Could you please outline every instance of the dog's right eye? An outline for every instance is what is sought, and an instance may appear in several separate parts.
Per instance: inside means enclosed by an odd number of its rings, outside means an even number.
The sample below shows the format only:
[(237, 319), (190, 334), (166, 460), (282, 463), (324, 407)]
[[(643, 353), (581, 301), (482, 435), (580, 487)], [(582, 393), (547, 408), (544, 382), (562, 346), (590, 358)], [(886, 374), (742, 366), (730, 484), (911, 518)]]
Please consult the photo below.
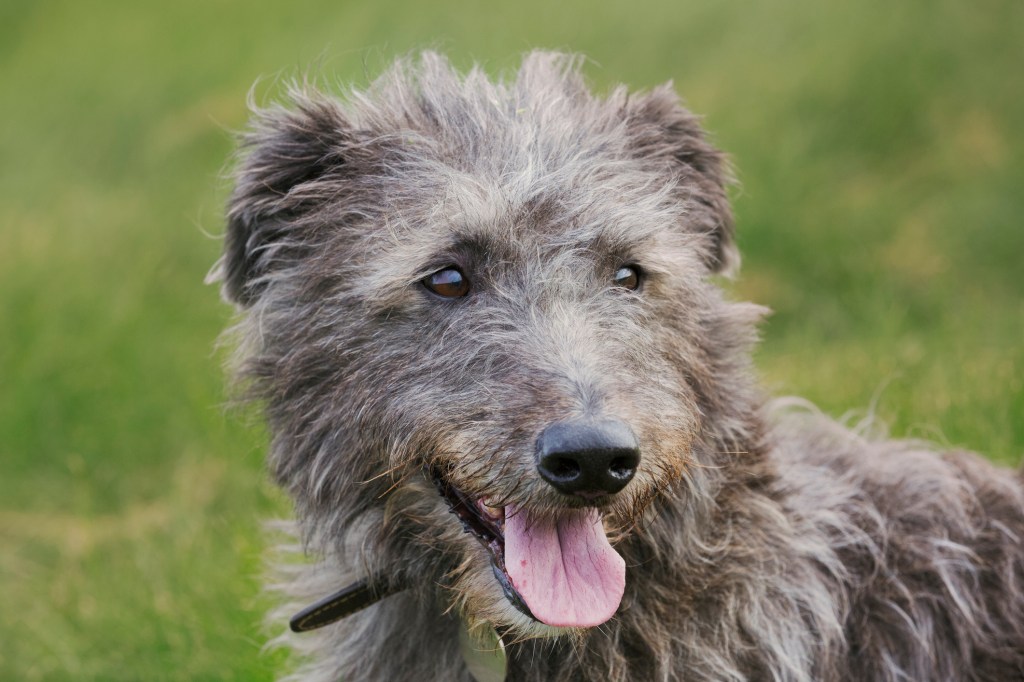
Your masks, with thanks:
[(467, 296), (470, 287), (468, 278), (456, 267), (448, 267), (432, 274), (422, 280), (423, 285), (434, 294), (446, 298), (457, 298)]
[(624, 266), (618, 269), (613, 278), (614, 285), (630, 290), (637, 290), (640, 285), (641, 277), (639, 267), (631, 265), (629, 266)]

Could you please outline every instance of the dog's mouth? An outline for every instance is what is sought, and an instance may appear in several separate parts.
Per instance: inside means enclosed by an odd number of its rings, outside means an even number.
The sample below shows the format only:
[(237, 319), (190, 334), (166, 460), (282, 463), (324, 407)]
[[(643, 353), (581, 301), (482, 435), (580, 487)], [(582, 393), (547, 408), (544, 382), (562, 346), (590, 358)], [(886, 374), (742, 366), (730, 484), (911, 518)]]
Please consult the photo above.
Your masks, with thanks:
[(439, 469), (431, 468), (429, 474), (440, 494), (468, 534), (474, 537), (487, 549), (495, 577), (511, 605), (532, 619), (555, 627), (592, 627), (606, 622), (618, 609), (625, 587), (625, 562), (611, 546), (604, 529), (600, 512), (597, 508), (567, 509), (555, 518), (533, 514), (526, 508), (511, 504), (502, 507), (489, 505), (486, 497), (475, 498), (459, 489)]
[(488, 550), (494, 574), (509, 602), (518, 610), (533, 619), (537, 619), (513, 585), (505, 565), (505, 548), (504, 529), (505, 517), (504, 508), (489, 507), (482, 499), (474, 499), (454, 486), (436, 469), (430, 469), (430, 476), (442, 497), (447, 503), (451, 511), (461, 522), (465, 531), (476, 539)]

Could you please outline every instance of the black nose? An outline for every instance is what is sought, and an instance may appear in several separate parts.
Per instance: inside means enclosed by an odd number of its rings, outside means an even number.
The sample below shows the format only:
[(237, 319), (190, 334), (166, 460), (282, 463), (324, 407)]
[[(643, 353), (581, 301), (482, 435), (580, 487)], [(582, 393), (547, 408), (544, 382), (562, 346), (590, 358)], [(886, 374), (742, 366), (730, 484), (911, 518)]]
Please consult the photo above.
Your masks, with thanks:
[(562, 493), (587, 497), (618, 493), (633, 477), (640, 460), (640, 453), (636, 438), (628, 426), (617, 420), (594, 421), (571, 421), (552, 424), (543, 431), (538, 439), (537, 467), (541, 477)]

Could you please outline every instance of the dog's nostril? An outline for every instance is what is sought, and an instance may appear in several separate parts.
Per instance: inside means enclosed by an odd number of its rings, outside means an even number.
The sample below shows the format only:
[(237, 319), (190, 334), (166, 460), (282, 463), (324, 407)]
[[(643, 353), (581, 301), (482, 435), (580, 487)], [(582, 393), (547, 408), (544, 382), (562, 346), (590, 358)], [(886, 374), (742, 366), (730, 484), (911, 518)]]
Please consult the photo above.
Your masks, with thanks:
[(592, 497), (617, 493), (633, 478), (640, 461), (639, 447), (632, 432), (625, 424), (616, 420), (607, 420), (599, 422), (560, 422), (547, 427), (538, 439), (537, 468), (540, 476), (555, 488), (565, 494)]
[(580, 475), (581, 469), (579, 463), (570, 459), (561, 457), (552, 457), (545, 463), (545, 467), (550, 474), (555, 477), (562, 480), (567, 480), (575, 478)]
[(612, 475), (618, 478), (631, 477), (635, 472), (636, 466), (636, 462), (633, 458), (625, 457), (618, 457), (610, 463), (609, 470)]

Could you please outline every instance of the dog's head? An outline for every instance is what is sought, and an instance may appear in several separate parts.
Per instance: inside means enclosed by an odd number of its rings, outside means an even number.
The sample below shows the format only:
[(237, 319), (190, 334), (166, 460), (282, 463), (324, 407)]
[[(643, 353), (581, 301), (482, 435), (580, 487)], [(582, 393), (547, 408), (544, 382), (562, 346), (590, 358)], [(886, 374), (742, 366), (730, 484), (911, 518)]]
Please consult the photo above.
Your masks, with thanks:
[(415, 64), (400, 62), (364, 92), (351, 93), (345, 103), (305, 90), (294, 93), (289, 106), (258, 111), (237, 172), (220, 275), (226, 296), (245, 311), (242, 373), (265, 403), (272, 436), (271, 470), (293, 497), (307, 538), (320, 553), (347, 553), (342, 562), (392, 572), (401, 581), (444, 586), (444, 599), (471, 620), (516, 628), (524, 635), (601, 624), (620, 608), (626, 569), (618, 543), (635, 531), (644, 509), (664, 495), (701, 497), (738, 425), (729, 409), (742, 385), (726, 386), (743, 368), (753, 315), (724, 301), (708, 277), (736, 266), (725, 163), (668, 86), (637, 95), (618, 87), (604, 98), (591, 94), (580, 77), (578, 59), (533, 52), (512, 80), (495, 83), (478, 70), (459, 77), (441, 57), (427, 53)]

